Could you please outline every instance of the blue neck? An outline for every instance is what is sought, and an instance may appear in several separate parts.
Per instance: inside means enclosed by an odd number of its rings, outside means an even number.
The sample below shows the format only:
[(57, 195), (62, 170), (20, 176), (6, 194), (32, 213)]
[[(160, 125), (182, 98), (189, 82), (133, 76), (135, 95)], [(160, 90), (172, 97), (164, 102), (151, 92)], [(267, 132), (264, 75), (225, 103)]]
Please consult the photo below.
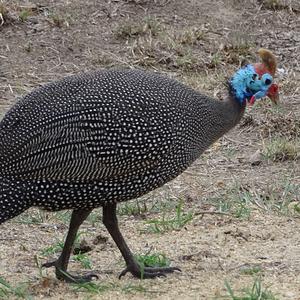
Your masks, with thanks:
[(238, 70), (231, 79), (230, 82), (230, 89), (232, 94), (237, 102), (238, 102), (242, 105), (246, 100), (250, 98), (253, 94), (252, 92), (247, 89), (249, 79), (251, 79), (254, 73), (255, 75), (256, 73), (254, 67), (251, 65), (246, 65), (246, 66)]

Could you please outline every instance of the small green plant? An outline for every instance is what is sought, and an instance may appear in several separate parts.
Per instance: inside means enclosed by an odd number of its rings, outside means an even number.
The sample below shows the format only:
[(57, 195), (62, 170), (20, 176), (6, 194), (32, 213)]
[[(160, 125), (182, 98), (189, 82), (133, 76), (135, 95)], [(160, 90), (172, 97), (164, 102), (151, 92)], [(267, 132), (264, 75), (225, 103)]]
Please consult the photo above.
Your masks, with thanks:
[(128, 284), (123, 287), (122, 286), (122, 291), (127, 294), (129, 293), (133, 293), (137, 292), (141, 293), (145, 293), (147, 292), (146, 288), (139, 284), (139, 285)]
[(242, 274), (247, 275), (253, 275), (261, 273), (262, 271), (261, 267), (257, 266), (252, 266), (254, 267), (243, 268), (241, 271)]
[(198, 28), (192, 28), (182, 32), (181, 33), (178, 37), (179, 44), (180, 43), (184, 45), (194, 45), (199, 41), (205, 39), (205, 32)]
[(281, 137), (279, 138), (275, 138), (268, 142), (264, 147), (263, 154), (266, 158), (275, 162), (277, 161), (296, 160), (300, 158), (300, 142), (297, 140), (288, 140), (287, 138)]
[(149, 254), (141, 255), (136, 255), (135, 257), (140, 266), (145, 267), (165, 267), (170, 266), (170, 261), (166, 256), (165, 254), (161, 253), (152, 253), (154, 254), (147, 253)]
[(64, 244), (64, 242), (62, 241), (58, 241), (58, 242), (52, 245), (51, 245), (44, 249), (40, 252), (42, 256), (46, 256), (53, 255), (53, 254), (61, 252), (63, 248)]
[(238, 218), (249, 218), (253, 210), (262, 210), (268, 212), (272, 211), (282, 215), (298, 216), (300, 212), (299, 204), (300, 198), (300, 186), (292, 181), (291, 179), (293, 175), (291, 175), (286, 178), (279, 180), (263, 189), (250, 188), (239, 184), (236, 184), (221, 192), (216, 197), (208, 199), (209, 203), (215, 206), (218, 212), (229, 213)]
[(84, 267), (86, 269), (92, 269), (92, 265), (91, 261), (88, 256), (84, 253), (80, 253), (75, 255), (74, 254), (73, 259), (76, 261), (80, 262), (83, 268)]
[(222, 61), (221, 55), (218, 53), (214, 53), (211, 58), (211, 60), (209, 66), (209, 67), (214, 68), (215, 68), (221, 65)]
[(72, 286), (75, 292), (86, 292), (92, 294), (101, 294), (108, 291), (117, 289), (116, 288), (116, 285), (111, 283), (105, 284), (101, 284), (93, 282), (88, 282), (84, 283), (76, 283), (72, 284)]
[(57, 14), (51, 14), (49, 15), (50, 21), (54, 26), (60, 27), (59, 28), (63, 26), (65, 23), (65, 19), (61, 16)]
[(265, 289), (262, 287), (262, 283), (260, 278), (256, 278), (251, 288), (245, 288), (240, 292), (238, 293), (241, 295), (237, 295), (233, 290), (227, 281), (225, 282), (225, 286), (229, 295), (230, 296), (226, 298), (228, 299), (235, 300), (275, 300), (277, 299), (272, 292), (268, 290), (268, 288)]
[(160, 24), (157, 19), (148, 17), (139, 22), (127, 21), (116, 28), (115, 33), (116, 37), (119, 38), (124, 39), (141, 36), (146, 34), (150, 34), (152, 36), (156, 36), (160, 30), (161, 28)]
[(102, 211), (99, 209), (94, 209), (91, 214), (87, 217), (87, 222), (88, 222), (94, 227), (101, 223), (101, 219)]
[(32, 209), (31, 209), (18, 216), (17, 218), (12, 221), (14, 222), (24, 224), (41, 224), (46, 222), (48, 216), (47, 212), (44, 211), (40, 209), (34, 208)]
[(18, 286), (13, 286), (7, 282), (7, 281), (0, 277), (0, 299), (10, 299), (13, 297), (25, 299), (32, 299), (28, 291), (28, 283), (23, 283), (16, 285)]
[[(53, 255), (53, 254), (61, 252), (64, 246), (65, 240), (66, 239), (62, 239), (64, 240), (58, 241), (54, 244), (42, 250), (40, 253), (42, 256), (46, 256)], [(80, 243), (80, 237), (82, 233), (83, 232), (78, 232), (80, 233), (77, 233), (74, 243), (74, 248), (79, 247)]]
[(148, 232), (157, 233), (161, 233), (172, 230), (179, 230), (183, 227), (189, 222), (193, 219), (193, 213), (190, 212), (186, 213), (183, 210), (183, 203), (181, 200), (177, 205), (176, 207), (175, 216), (170, 218), (171, 217), (166, 217), (164, 213), (162, 219), (158, 220), (157, 219), (146, 221), (146, 224), (149, 225), (146, 230)]
[(127, 284), (124, 286), (118, 285), (120, 284), (111, 283), (105, 284), (101, 284), (93, 282), (88, 282), (86, 283), (80, 283), (72, 284), (73, 290), (76, 292), (85, 292), (85, 293), (97, 295), (102, 294), (106, 292), (113, 291), (120, 291), (126, 293), (124, 294), (140, 292), (141, 293), (145, 293), (148, 291), (140, 284), (136, 285), (132, 284)]
[(198, 67), (198, 58), (191, 53), (193, 52), (187, 51), (184, 54), (180, 55), (179, 54), (175, 60), (175, 64), (174, 65), (180, 69), (184, 70), (185, 71), (190, 71)]
[(23, 9), (19, 14), (19, 18), (21, 22), (26, 22), (31, 15), (32, 15), (32, 11), (28, 9)]
[(51, 214), (50, 218), (56, 220), (57, 220), (63, 223), (64, 224), (68, 225), (70, 222), (72, 212), (71, 210), (67, 210), (65, 211), (58, 211), (53, 214)]
[(279, 1), (281, 0), (260, 0), (259, 2), (261, 3), (263, 8), (268, 9), (276, 10), (283, 9), (284, 9), (286, 5), (283, 4)]
[(225, 194), (225, 198), (223, 195), (214, 199), (212, 199), (216, 204), (217, 211), (224, 213), (230, 213), (237, 218), (246, 219), (250, 217), (252, 209), (251, 196), (248, 191), (242, 191), (237, 187), (233, 187), (228, 190), (226, 196)]
[(118, 214), (122, 216), (123, 215), (128, 215), (128, 216), (132, 215), (134, 216), (141, 215), (147, 212), (148, 210), (148, 208), (146, 202), (144, 201), (135, 200), (134, 202), (126, 202), (122, 204), (118, 207)]

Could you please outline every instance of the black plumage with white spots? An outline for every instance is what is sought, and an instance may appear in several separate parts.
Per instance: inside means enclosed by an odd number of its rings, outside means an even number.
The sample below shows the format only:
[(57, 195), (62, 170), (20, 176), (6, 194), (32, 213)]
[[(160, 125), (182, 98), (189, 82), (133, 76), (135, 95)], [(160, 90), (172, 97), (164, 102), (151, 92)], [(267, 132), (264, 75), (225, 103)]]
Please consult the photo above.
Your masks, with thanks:
[[(5, 178), (7, 189), (12, 195), (1, 194), (0, 199), (0, 223), (31, 206), (37, 206), (50, 210), (77, 208), (96, 208), (108, 202), (125, 201), (142, 195), (162, 185), (175, 177), (188, 167), (210, 144), (233, 125), (229, 122), (224, 122), (218, 108), (220, 103), (212, 100), (173, 80), (157, 74), (134, 70), (110, 70), (69, 77), (63, 80), (40, 87), (19, 101), (7, 114), (0, 124), (0, 177)], [(13, 199), (16, 204), (7, 209), (2, 208)]]
[(186, 169), (211, 144), (238, 123), (244, 112), (248, 99), (251, 103), (267, 94), (276, 101), (279, 88), (272, 83), (272, 77), (269, 70), (276, 70), (276, 59), (270, 51), (262, 49), (260, 53), (263, 63), (237, 71), (230, 82), (228, 99), (224, 101), (217, 101), (195, 91), (176, 81), (160, 75), (137, 70), (109, 70), (69, 77), (37, 89), (23, 98), (8, 112), (0, 123), (0, 224), (33, 206), (40, 207), (50, 211), (73, 209), (69, 229), (63, 249), (56, 261), (45, 263), (44, 267), (55, 267), (57, 279), (73, 282), (87, 282), (98, 276), (92, 273), (81, 276), (73, 275), (67, 272), (69, 260), (77, 233), (80, 226), (94, 208), (102, 206), (103, 217), (102, 221), (119, 249), (126, 263), (126, 268), (121, 272), (120, 277), (129, 272), (134, 276), (140, 278), (152, 278), (179, 270), (177, 267), (141, 267), (127, 245), (119, 229), (116, 211), (117, 203), (138, 197), (160, 186), (174, 178)]

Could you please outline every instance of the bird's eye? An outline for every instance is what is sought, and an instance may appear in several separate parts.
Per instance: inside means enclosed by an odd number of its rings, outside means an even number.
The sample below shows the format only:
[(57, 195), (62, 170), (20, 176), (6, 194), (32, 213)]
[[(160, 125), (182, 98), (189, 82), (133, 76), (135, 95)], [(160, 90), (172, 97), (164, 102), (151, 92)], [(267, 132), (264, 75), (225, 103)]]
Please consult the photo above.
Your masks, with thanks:
[(266, 79), (265, 82), (266, 85), (270, 85), (272, 81), (270, 79)]
[(256, 80), (256, 77), (259, 76), (255, 73), (254, 75), (253, 73), (252, 80)]
[(262, 76), (262, 80), (265, 85), (267, 85), (267, 86), (271, 84), (273, 80), (272, 76), (269, 74), (265, 74)]

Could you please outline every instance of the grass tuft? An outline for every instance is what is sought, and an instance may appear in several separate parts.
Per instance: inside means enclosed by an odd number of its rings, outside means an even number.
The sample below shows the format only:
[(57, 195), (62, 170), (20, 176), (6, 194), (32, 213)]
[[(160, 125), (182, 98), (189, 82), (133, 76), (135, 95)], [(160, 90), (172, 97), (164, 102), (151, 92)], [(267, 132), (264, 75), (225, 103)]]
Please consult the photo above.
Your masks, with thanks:
[(278, 10), (287, 9), (288, 7), (289, 6), (284, 4), (279, 0), (259, 0), (259, 1), (264, 9), (275, 10), (273, 11)]
[(101, 284), (93, 282), (87, 282), (85, 283), (76, 283), (72, 284), (73, 290), (76, 292), (84, 292), (92, 294), (101, 294), (108, 291), (113, 290), (115, 290), (116, 286), (116, 285), (111, 283), (105, 284)]
[(22, 22), (26, 22), (31, 15), (32, 17), (32, 10), (28, 9), (22, 9), (19, 14), (19, 20)]
[(198, 43), (199, 41), (204, 40), (205, 40), (206, 35), (205, 31), (204, 31), (199, 28), (190, 28), (180, 33), (178, 37), (176, 38), (180, 44), (187, 45), (194, 45)]
[(145, 287), (144, 287), (140, 284), (135, 285), (130, 283), (123, 286), (118, 284), (113, 283), (101, 284), (94, 282), (89, 282), (85, 283), (76, 283), (72, 284), (72, 287), (75, 292), (82, 292), (87, 293), (90, 295), (98, 295), (102, 294), (106, 292), (113, 291), (119, 292), (120, 291), (126, 294), (140, 293), (144, 293), (148, 292)]
[(262, 268), (258, 266), (255, 266), (251, 267), (243, 268), (241, 271), (242, 274), (247, 275), (253, 275), (258, 274), (262, 272)]
[(120, 39), (126, 39), (145, 35), (147, 34), (153, 36), (157, 36), (158, 34), (161, 30), (161, 25), (157, 19), (155, 18), (148, 17), (141, 20), (143, 21), (138, 22), (134, 22), (130, 20), (129, 20), (124, 23), (119, 25), (115, 30), (115, 36)]
[(287, 178), (273, 185), (269, 185), (265, 188), (251, 188), (238, 184), (230, 187), (224, 191), (223, 191), (216, 197), (208, 199), (209, 202), (216, 207), (216, 211), (225, 213), (229, 213), (238, 218), (248, 219), (250, 217), (252, 210), (261, 210), (267, 212), (275, 212), (281, 215), (298, 216), (300, 212), (299, 203), (300, 187)]
[(300, 141), (295, 139), (296, 140), (287, 140), (289, 139), (282, 137), (278, 137), (280, 138), (275, 138), (271, 140), (266, 144), (264, 146), (263, 154), (267, 159), (272, 161), (275, 162), (281, 162), (289, 160), (298, 160), (300, 157)]
[(28, 283), (22, 283), (15, 285), (17, 286), (12, 286), (12, 285), (2, 278), (0, 276), (0, 299), (10, 299), (15, 298), (28, 299), (33, 299), (30, 295), (28, 291)]
[(49, 21), (52, 25), (60, 28), (63, 27), (64, 24), (68, 25), (68, 24), (65, 19), (65, 18), (57, 14), (50, 14), (49, 17)]
[(175, 211), (175, 216), (171, 217), (164, 214), (163, 213), (162, 219), (156, 219), (150, 220), (145, 222), (147, 226), (147, 227), (144, 232), (157, 233), (162, 233), (173, 230), (179, 230), (182, 228), (189, 222), (193, 219), (193, 213), (191, 212), (187, 212), (187, 213), (183, 211), (183, 203), (181, 200), (177, 205)]
[(228, 297), (224, 297), (223, 299), (240, 300), (276, 300), (279, 298), (276, 298), (272, 292), (267, 288), (263, 288), (262, 283), (260, 278), (256, 278), (252, 286), (250, 287), (245, 288), (238, 292), (239, 294), (238, 296), (233, 290), (229, 283), (226, 280), (225, 285), (226, 289), (229, 295)]
[(148, 254), (141, 255), (143, 254), (137, 255), (135, 257), (140, 266), (145, 267), (166, 267), (170, 266), (170, 260), (167, 258), (165, 254), (161, 253), (151, 253), (153, 254), (148, 253)]

